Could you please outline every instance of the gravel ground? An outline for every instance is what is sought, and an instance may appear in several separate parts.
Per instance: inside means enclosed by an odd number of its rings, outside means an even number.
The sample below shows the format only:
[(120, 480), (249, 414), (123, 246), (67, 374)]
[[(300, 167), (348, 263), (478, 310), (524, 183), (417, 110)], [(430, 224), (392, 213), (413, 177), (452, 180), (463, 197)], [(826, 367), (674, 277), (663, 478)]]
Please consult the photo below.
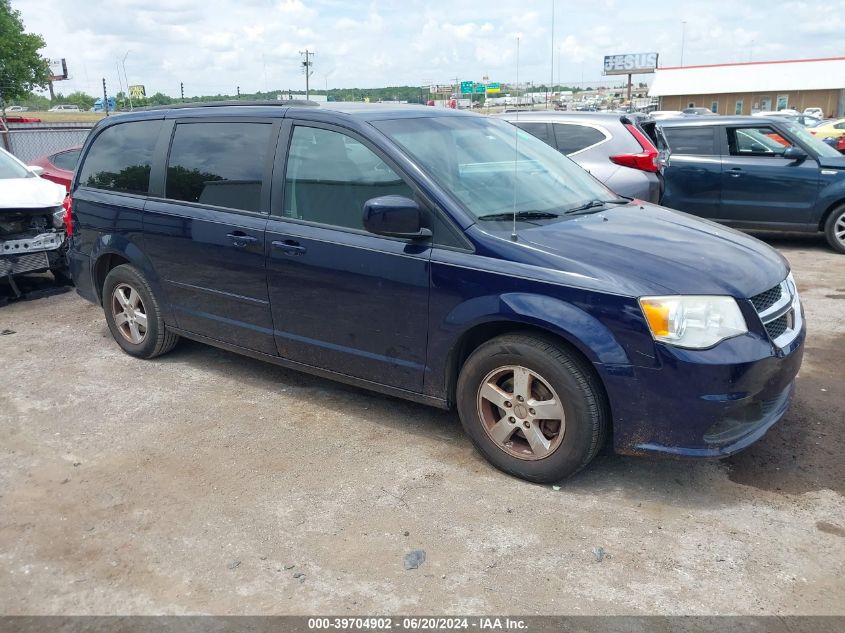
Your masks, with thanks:
[[(109, 336), (101, 310), (71, 293), (44, 292), (0, 308), (0, 346), (0, 611), (1, 614), (303, 614), (307, 613), (710, 614), (845, 614), (845, 471), (840, 453), (845, 437), (841, 349), (845, 349), (845, 256), (835, 255), (815, 238), (771, 240), (790, 259), (805, 303), (810, 332), (796, 402), (787, 417), (754, 447), (727, 461), (691, 462), (622, 457), (604, 452), (589, 469), (559, 487), (532, 485), (496, 472), (474, 452), (455, 415), (354, 389), (183, 340), (171, 355), (145, 363), (123, 354)], [(405, 554), (420, 549), (427, 555), (418, 569), (405, 570)]]

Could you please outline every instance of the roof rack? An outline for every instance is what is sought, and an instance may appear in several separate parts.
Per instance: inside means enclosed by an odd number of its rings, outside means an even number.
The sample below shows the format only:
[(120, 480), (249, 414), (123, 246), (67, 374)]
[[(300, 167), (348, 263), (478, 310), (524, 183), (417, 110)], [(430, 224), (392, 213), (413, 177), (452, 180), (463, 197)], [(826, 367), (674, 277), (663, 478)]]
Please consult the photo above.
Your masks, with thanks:
[(150, 106), (142, 109), (147, 110), (160, 110), (209, 107), (255, 106), (275, 106), (279, 107), (302, 106), (319, 106), (318, 102), (308, 100), (286, 99), (284, 100), (239, 100), (219, 101), (178, 103), (165, 105)]

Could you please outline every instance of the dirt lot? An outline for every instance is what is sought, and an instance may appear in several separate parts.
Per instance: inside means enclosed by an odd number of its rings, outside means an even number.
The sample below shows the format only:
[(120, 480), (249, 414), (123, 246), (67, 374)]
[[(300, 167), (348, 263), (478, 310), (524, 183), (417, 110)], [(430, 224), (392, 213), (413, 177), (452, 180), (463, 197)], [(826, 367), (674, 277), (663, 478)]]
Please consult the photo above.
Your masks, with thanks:
[[(786, 419), (753, 448), (727, 461), (695, 462), (626, 458), (605, 453), (585, 473), (559, 487), (531, 485), (495, 472), (473, 450), (455, 415), (353, 389), (189, 342), (155, 362), (138, 361), (120, 352), (109, 336), (100, 310), (69, 292), (11, 303), (0, 309), (0, 347), (0, 587), (1, 614), (258, 613), (759, 614), (845, 614), (845, 507), (843, 350), (845, 346), (845, 260), (813, 238), (771, 241), (790, 258), (805, 302), (810, 332), (796, 403)], [(426, 550), (422, 568), (406, 572), (402, 558), (412, 549)], [(600, 563), (592, 551), (600, 546), (607, 554)]]

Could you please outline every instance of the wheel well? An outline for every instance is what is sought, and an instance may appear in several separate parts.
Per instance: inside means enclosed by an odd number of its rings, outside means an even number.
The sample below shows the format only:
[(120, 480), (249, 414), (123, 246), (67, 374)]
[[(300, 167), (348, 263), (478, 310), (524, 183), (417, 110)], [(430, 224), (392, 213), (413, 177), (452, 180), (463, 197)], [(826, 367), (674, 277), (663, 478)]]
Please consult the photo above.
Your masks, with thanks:
[(102, 303), (102, 291), (106, 277), (111, 270), (117, 266), (130, 263), (128, 259), (118, 254), (111, 253), (104, 255), (97, 260), (94, 267), (95, 287), (99, 297)]
[(820, 221), (818, 231), (824, 231), (826, 223), (833, 211), (842, 206), (845, 205), (845, 200), (838, 200), (831, 205), (824, 213)]
[[(450, 406), (454, 405), (456, 398), (456, 388), (459, 372), (464, 363), (473, 351), (487, 341), (504, 334), (522, 334), (538, 336), (552, 341), (580, 360), (585, 368), (593, 373), (598, 382), (604, 391), (603, 381), (591, 362), (581, 350), (561, 336), (543, 328), (511, 322), (492, 322), (478, 325), (464, 333), (452, 350), (447, 369), (447, 399)], [(602, 395), (607, 398), (606, 393)]]

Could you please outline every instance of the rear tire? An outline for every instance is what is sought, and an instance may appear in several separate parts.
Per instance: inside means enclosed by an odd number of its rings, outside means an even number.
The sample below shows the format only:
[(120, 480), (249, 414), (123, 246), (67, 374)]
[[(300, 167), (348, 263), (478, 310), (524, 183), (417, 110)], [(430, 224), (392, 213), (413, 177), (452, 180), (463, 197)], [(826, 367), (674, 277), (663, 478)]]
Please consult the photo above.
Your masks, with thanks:
[(575, 474), (593, 459), (604, 443), (610, 416), (602, 385), (589, 366), (563, 344), (553, 339), (531, 334), (498, 336), (477, 348), (464, 363), (457, 383), (457, 404), (463, 427), (479, 451), (495, 466), (505, 472), (530, 481), (544, 483), (559, 481)]
[(126, 264), (113, 268), (106, 277), (103, 288), (103, 308), (108, 326), (114, 339), (126, 353), (139, 358), (149, 359), (169, 352), (178, 342), (179, 336), (168, 331), (161, 312), (160, 306), (149, 285), (141, 273), (133, 266)]
[(841, 205), (832, 211), (825, 224), (825, 235), (828, 242), (831, 247), (838, 252), (845, 254), (845, 205)]

